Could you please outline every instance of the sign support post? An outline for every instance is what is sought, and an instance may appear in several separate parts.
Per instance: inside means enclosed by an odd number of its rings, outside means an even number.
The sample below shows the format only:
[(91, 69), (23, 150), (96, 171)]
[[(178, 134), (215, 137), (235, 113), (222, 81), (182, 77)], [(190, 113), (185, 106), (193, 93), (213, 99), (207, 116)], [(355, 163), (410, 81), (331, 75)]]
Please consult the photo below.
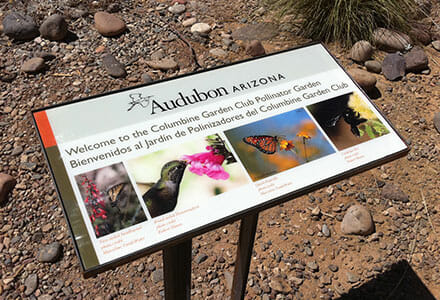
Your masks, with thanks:
[(190, 300), (191, 280), (191, 271), (192, 249), (192, 238), (179, 244), (163, 249), (164, 280), (165, 290), (165, 300)]
[(240, 300), (244, 299), (247, 283), (248, 274), (252, 255), (255, 236), (258, 220), (258, 213), (252, 213), (242, 218), (240, 227), (239, 240), (237, 247), (237, 253), (236, 257), (234, 275), (232, 288), (231, 295), (231, 300)]
[[(191, 282), (192, 241), (190, 239), (179, 244), (163, 249), (164, 280), (165, 290), (165, 300), (190, 300)], [(240, 300), (244, 299), (249, 271), (258, 220), (258, 213), (251, 213), (241, 219), (239, 238), (236, 257), (232, 289), (231, 290), (231, 300)]]

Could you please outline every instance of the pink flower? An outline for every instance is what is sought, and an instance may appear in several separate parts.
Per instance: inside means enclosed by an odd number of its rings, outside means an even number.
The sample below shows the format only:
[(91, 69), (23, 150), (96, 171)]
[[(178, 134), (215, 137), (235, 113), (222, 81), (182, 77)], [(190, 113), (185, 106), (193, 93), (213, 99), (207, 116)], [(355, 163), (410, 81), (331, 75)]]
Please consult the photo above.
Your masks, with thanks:
[(206, 152), (198, 153), (191, 155), (183, 155), (181, 159), (185, 161), (189, 164), (189, 171), (200, 176), (204, 175), (204, 174), (211, 178), (218, 180), (225, 180), (229, 178), (229, 173), (226, 172), (222, 166), (221, 166), (225, 159), (224, 155), (215, 154), (213, 148), (207, 145), (206, 149), (210, 151)]

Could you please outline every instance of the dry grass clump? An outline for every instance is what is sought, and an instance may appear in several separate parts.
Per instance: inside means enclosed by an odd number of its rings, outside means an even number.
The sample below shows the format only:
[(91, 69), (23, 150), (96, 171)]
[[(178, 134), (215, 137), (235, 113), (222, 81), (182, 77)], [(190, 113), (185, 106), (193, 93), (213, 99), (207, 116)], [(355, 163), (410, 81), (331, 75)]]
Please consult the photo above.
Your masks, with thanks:
[(332, 41), (338, 41), (346, 46), (350, 46), (355, 42), (362, 39), (371, 40), (372, 34), (375, 28), (382, 27), (403, 31), (407, 31), (409, 27), (409, 21), (414, 16), (416, 5), (414, 0), (266, 0), (271, 7), (279, 9), (281, 13), (292, 13), (302, 19), (301, 26), (301, 32), (304, 37), (327, 42)]

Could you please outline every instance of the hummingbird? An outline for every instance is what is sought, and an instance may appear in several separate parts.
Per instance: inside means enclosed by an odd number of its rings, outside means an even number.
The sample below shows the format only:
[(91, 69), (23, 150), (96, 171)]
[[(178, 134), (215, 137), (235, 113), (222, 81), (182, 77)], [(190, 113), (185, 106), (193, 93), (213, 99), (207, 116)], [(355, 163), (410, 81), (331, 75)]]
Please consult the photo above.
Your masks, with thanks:
[(180, 185), (186, 166), (186, 162), (177, 160), (173, 160), (166, 163), (161, 170), (161, 176), (159, 180), (151, 186), (149, 190), (143, 194), (143, 199), (150, 213), (153, 218), (171, 211), (176, 208)]

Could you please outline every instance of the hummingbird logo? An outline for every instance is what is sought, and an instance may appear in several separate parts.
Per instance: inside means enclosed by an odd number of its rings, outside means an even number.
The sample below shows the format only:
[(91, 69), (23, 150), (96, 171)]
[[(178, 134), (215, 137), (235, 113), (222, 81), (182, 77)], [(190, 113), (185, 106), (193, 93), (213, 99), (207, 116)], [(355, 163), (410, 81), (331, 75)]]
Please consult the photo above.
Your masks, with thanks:
[(152, 95), (144, 96), (140, 93), (132, 93), (134, 94), (130, 94), (129, 97), (132, 100), (128, 103), (130, 106), (127, 110), (127, 111), (131, 111), (134, 108), (139, 105), (140, 106), (143, 108), (147, 108), (149, 106), (151, 97), (155, 97)]

